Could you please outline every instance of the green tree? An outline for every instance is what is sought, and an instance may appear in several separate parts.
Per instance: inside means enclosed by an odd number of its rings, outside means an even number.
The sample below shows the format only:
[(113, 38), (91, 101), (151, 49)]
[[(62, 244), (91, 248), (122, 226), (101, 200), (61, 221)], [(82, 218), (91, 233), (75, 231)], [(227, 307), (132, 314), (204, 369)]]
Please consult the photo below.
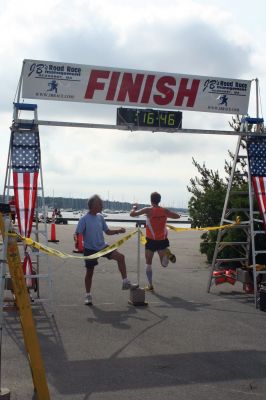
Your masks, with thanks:
[(221, 211), (223, 209), (224, 199), (226, 192), (226, 184), (220, 176), (218, 171), (208, 170), (205, 163), (201, 166), (193, 157), (192, 162), (198, 171), (201, 177), (190, 178), (190, 186), (187, 187), (192, 196), (189, 201), (188, 205), (190, 216), (192, 219), (192, 227), (201, 227), (214, 226), (220, 223)]
[[(220, 224), (229, 178), (232, 168), (233, 153), (229, 152), (229, 161), (225, 160), (225, 168), (226, 176), (224, 179), (220, 177), (219, 172), (207, 168), (205, 164), (201, 165), (193, 158), (192, 161), (198, 172), (199, 176), (190, 179), (190, 185), (187, 190), (192, 194), (188, 205), (190, 216), (192, 219), (192, 227), (198, 227), (217, 226)], [(232, 209), (237, 208), (249, 208), (249, 201), (247, 196), (242, 196), (242, 192), (246, 192), (248, 188), (247, 184), (246, 161), (241, 159), (240, 169), (235, 171), (235, 177), (232, 189), (235, 195), (230, 197), (228, 208)], [(218, 231), (208, 231), (201, 234), (202, 241), (200, 245), (200, 249), (201, 253), (206, 254), (208, 262), (212, 262)], [(243, 241), (247, 240), (245, 233), (241, 230), (237, 230), (229, 229), (223, 237), (223, 241)], [(231, 247), (225, 247), (220, 256), (226, 258), (236, 257), (239, 256), (239, 250)], [(243, 220), (247, 219), (245, 212), (232, 212), (229, 218), (234, 220), (238, 215)]]

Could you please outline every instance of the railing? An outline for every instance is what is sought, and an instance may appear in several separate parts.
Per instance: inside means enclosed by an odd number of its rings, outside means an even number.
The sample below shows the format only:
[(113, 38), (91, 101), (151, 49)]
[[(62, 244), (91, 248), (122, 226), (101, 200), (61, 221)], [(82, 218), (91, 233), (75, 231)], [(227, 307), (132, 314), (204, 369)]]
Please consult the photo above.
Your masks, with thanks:
[[(135, 223), (137, 227), (138, 226), (146, 226), (146, 220), (134, 219), (128, 219), (112, 218), (108, 218), (108, 217), (104, 219), (107, 222), (112, 222), (131, 223)], [(58, 217), (60, 218), (56, 218), (55, 223), (58, 224), (67, 224), (69, 220), (70, 221), (76, 221), (78, 222), (80, 218)], [(166, 221), (170, 224), (186, 224), (191, 225), (191, 222), (193, 221), (168, 220), (170, 221)], [(51, 222), (51, 218), (48, 218), (47, 221), (49, 223)]]

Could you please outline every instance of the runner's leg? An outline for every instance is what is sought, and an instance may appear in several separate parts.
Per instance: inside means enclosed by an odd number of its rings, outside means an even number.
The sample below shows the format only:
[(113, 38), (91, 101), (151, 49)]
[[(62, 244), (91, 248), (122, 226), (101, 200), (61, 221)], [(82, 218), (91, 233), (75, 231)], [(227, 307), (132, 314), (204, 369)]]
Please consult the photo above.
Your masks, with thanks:
[(127, 273), (126, 268), (125, 257), (123, 254), (116, 250), (114, 250), (110, 255), (109, 259), (115, 260), (117, 262), (119, 271), (120, 271), (121, 275), (123, 279), (123, 280), (127, 278)]
[(152, 262), (154, 254), (155, 253), (148, 249), (145, 249), (146, 267), (146, 273), (147, 279), (149, 283), (150, 286), (152, 286)]

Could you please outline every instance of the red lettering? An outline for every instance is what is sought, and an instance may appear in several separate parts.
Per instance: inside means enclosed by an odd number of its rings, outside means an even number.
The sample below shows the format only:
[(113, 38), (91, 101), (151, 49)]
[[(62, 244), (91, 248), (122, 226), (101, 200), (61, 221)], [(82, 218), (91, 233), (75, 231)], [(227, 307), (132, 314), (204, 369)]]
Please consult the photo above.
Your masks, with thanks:
[(155, 75), (147, 75), (147, 76), (144, 89), (143, 91), (142, 100), (141, 98), (141, 103), (147, 103), (149, 102), (152, 89), (154, 80), (155, 79)]
[(120, 72), (113, 72), (111, 76), (110, 82), (108, 90), (106, 97), (106, 100), (114, 100), (115, 93), (117, 88), (118, 80), (119, 80)]
[(165, 105), (169, 104), (172, 100), (174, 95), (174, 91), (166, 85), (176, 86), (176, 80), (174, 77), (170, 76), (162, 76), (157, 82), (156, 87), (159, 92), (163, 94), (161, 95), (154, 95), (154, 102), (159, 105)]
[(139, 97), (142, 83), (144, 78), (144, 74), (136, 74), (135, 80), (133, 79), (133, 75), (134, 74), (125, 72), (123, 76), (119, 92), (117, 99), (119, 101), (125, 101), (127, 95), (130, 102), (137, 102)]
[(105, 85), (105, 82), (98, 82), (98, 79), (106, 79), (109, 77), (110, 73), (110, 71), (96, 70), (92, 70), (90, 74), (89, 80), (86, 91), (85, 96), (86, 99), (92, 99), (94, 95), (95, 90), (103, 90)]
[(200, 82), (201, 81), (197, 79), (193, 79), (192, 83), (191, 88), (187, 88), (188, 80), (187, 78), (182, 78), (179, 87), (178, 92), (175, 103), (175, 106), (182, 106), (183, 104), (184, 98), (187, 97), (187, 102), (186, 106), (189, 107), (193, 107), (195, 102)]

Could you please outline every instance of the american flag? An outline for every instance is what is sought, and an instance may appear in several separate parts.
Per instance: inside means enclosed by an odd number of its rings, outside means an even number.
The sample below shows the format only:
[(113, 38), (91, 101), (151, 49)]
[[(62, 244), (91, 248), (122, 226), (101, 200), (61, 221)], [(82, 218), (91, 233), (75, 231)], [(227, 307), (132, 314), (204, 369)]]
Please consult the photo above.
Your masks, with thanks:
[(254, 190), (258, 204), (260, 212), (262, 216), (265, 229), (266, 229), (266, 139), (262, 137), (251, 138), (247, 140), (248, 157), (251, 177)]
[(40, 164), (40, 156), (39, 131), (33, 131), (13, 130), (11, 134), (11, 160), (13, 172), (14, 193), (16, 209), (20, 234), (27, 237), (30, 237), (37, 194), (38, 175)]
[[(38, 176), (40, 164), (40, 152), (39, 131), (12, 130), (11, 135), (11, 161), (12, 165), (15, 203), (19, 230), (20, 234), (27, 237), (30, 237), (36, 201), (38, 186)], [(24, 274), (29, 275), (33, 275), (32, 263), (29, 254), (25, 253), (23, 265)], [(26, 282), (28, 287), (32, 287), (32, 279), (27, 277)]]

